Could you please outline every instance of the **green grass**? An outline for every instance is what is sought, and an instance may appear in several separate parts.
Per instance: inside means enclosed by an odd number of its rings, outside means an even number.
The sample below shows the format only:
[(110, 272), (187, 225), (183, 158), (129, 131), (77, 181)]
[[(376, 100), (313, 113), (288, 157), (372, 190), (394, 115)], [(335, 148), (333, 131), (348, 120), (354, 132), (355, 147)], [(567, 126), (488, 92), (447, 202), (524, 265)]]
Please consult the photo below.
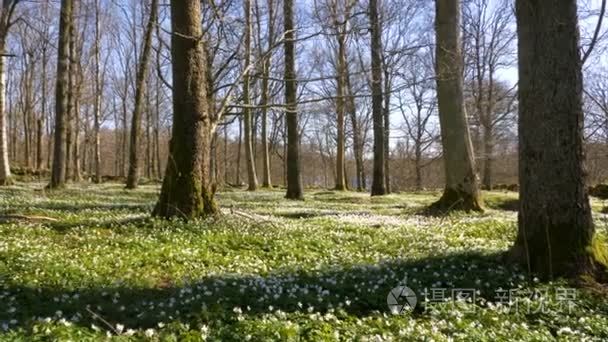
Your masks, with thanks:
[[(129, 193), (118, 184), (83, 185), (52, 193), (41, 191), (43, 184), (21, 184), (0, 190), (1, 213), (46, 216), (59, 221), (0, 223), (0, 340), (114, 340), (331, 341), (339, 340), (376, 341), (418, 340), (423, 341), (608, 340), (608, 307), (606, 299), (581, 288), (573, 300), (563, 301), (557, 296), (570, 286), (562, 281), (542, 283), (529, 278), (523, 270), (503, 264), (499, 255), (508, 249), (516, 234), (516, 193), (486, 192), (487, 212), (436, 217), (418, 215), (419, 211), (438, 197), (438, 193), (395, 194), (377, 199), (355, 192), (310, 191), (303, 202), (285, 201), (281, 191), (250, 192), (228, 191), (217, 194), (224, 213), (221, 218), (188, 223), (156, 220), (148, 217), (159, 189), (151, 184)], [(405, 283), (417, 293), (419, 303), (414, 311), (392, 315), (386, 302), (390, 290)], [(446, 298), (457, 288), (476, 289), (475, 299), (424, 303), (424, 290), (445, 289)], [(597, 228), (605, 242), (606, 217), (596, 212)], [(510, 289), (517, 290), (510, 307), (500, 295)], [(602, 211), (602, 203), (593, 201), (594, 211)]]

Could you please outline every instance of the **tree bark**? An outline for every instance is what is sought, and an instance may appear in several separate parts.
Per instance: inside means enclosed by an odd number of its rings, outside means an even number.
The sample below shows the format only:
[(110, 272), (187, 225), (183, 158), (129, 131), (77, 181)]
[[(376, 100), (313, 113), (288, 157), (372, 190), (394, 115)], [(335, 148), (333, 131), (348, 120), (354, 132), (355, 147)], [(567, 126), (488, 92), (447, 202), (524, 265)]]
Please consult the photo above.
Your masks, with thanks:
[[(12, 184), (12, 177), (9, 162), (7, 127), (6, 100), (6, 84), (5, 57), (0, 55), (0, 185), (8, 185)], [(0, 53), (5, 54), (6, 36), (7, 32), (0, 32)]]
[(436, 0), (436, 58), (437, 92), (445, 174), (445, 188), (441, 199), (433, 204), (430, 208), (442, 211), (453, 210), (482, 210), (477, 176), (475, 170), (473, 151), (464, 104), (463, 93), (462, 59), (460, 39), (460, 0)]
[(390, 101), (391, 97), (390, 95), (392, 82), (391, 81), (388, 66), (384, 65), (384, 92), (383, 97), (384, 103), (383, 107), (384, 141), (384, 174), (385, 180), (386, 194), (391, 194), (392, 188), (390, 178)]
[(100, 72), (100, 43), (101, 37), (99, 0), (95, 0), (95, 86), (94, 109), (94, 168), (95, 170), (94, 183), (101, 183), (101, 152), (100, 143), (101, 115), (101, 110), (102, 92)]
[(250, 102), (250, 96), (249, 92), (250, 88), (250, 75), (249, 68), (251, 60), (251, 36), (252, 32), (251, 15), (251, 5), (250, 0), (244, 0), (245, 24), (245, 31), (244, 35), (245, 45), (244, 68), (243, 85), (243, 95), (245, 108), (243, 109), (244, 119), (244, 125), (245, 151), (247, 167), (248, 185), (248, 191), (257, 191), (258, 185), (253, 145), (253, 131), (251, 109), (249, 108)]
[(55, 96), (55, 127), (54, 140), (53, 163), (50, 184), (47, 186), (52, 189), (65, 187), (66, 147), (66, 119), (68, 107), (69, 67), (70, 50), (69, 45), (70, 28), (73, 18), (73, 0), (62, 0), (61, 5), (59, 33), (57, 68), (57, 76)]
[(369, 4), (369, 8), (371, 28), (371, 58), (372, 80), (372, 107), (374, 146), (373, 147), (373, 174), (371, 196), (378, 196), (386, 194), (385, 173), (385, 166), (384, 162), (385, 154), (385, 132), (383, 112), (382, 73), (382, 54), (381, 27), (379, 19), (378, 0), (370, 0)]
[(144, 96), (145, 92), (148, 65), (151, 57), (152, 41), (152, 32), (157, 21), (158, 5), (158, 0), (152, 0), (150, 14), (146, 29), (143, 49), (138, 67), (136, 78), (136, 86), (133, 115), (132, 116), (130, 140), (129, 161), (129, 165), (126, 186), (127, 189), (137, 189), (139, 178), (139, 143)]
[(287, 190), (286, 199), (303, 200), (303, 190), (301, 176), (301, 169), (299, 136), (297, 102), (297, 85), (295, 67), (295, 35), (293, 5), (293, 0), (284, 0), (284, 47), (285, 51), (284, 55), (285, 61), (285, 91), (286, 113), (285, 111), (287, 134), (287, 155), (286, 159), (287, 175)]
[(172, 44), (173, 105), (174, 117), (168, 162), (159, 200), (155, 207), (153, 215), (165, 218), (178, 217), (188, 220), (203, 215), (214, 215), (217, 210), (209, 184), (210, 174), (210, 148), (213, 125), (207, 102), (207, 92), (205, 51), (201, 23), (201, 5), (199, 0), (171, 0)]
[(595, 271), (596, 264), (592, 245), (595, 232), (585, 182), (583, 135), (582, 65), (579, 47), (579, 36), (576, 0), (516, 0), (519, 53), (519, 169), (520, 191), (519, 225), (518, 236), (512, 251), (512, 257), (526, 265), (531, 272), (537, 272), (545, 278), (576, 275)]
[(336, 175), (335, 190), (342, 191), (347, 190), (345, 172), (345, 117), (346, 104), (345, 97), (346, 93), (345, 88), (345, 83), (346, 72), (345, 68), (346, 62), (346, 34), (342, 32), (342, 28), (338, 27), (337, 30), (340, 31), (337, 38), (338, 39), (337, 68), (337, 96), (336, 100), (337, 128)]

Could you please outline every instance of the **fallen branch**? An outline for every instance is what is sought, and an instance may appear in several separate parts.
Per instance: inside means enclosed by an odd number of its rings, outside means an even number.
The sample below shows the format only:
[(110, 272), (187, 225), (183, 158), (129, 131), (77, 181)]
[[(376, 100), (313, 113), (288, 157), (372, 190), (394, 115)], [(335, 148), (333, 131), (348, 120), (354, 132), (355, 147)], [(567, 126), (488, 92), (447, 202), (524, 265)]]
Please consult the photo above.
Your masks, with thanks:
[(43, 216), (36, 216), (18, 215), (14, 214), (16, 215), (0, 215), (0, 222), (21, 221), (45, 222), (58, 222), (59, 220), (55, 218)]

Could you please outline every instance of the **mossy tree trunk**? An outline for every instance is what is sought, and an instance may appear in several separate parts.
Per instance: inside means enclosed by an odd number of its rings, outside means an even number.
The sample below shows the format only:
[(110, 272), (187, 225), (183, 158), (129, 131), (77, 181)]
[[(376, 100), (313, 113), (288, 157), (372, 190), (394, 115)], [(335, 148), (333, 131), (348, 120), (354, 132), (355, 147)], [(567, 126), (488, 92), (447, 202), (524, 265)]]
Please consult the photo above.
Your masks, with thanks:
[(464, 104), (463, 89), (462, 60), (460, 30), (460, 0), (436, 0), (436, 20), (435, 24), (437, 45), (436, 50), (436, 75), (438, 104), (445, 174), (445, 188), (442, 197), (430, 208), (441, 211), (454, 210), (481, 210), (481, 204), (478, 181), (475, 169), (473, 151)]
[(287, 137), (286, 179), (287, 183), (287, 188), (286, 199), (292, 199), (299, 200), (303, 199), (303, 193), (301, 177), (301, 171), (299, 135), (297, 102), (297, 85), (295, 67), (295, 37), (293, 5), (293, 0), (284, 0), (284, 32), (285, 84), (286, 119)]
[(528, 267), (530, 271), (539, 273), (546, 278), (573, 275), (594, 270), (595, 262), (591, 251), (594, 229), (588, 195), (585, 185), (583, 138), (582, 64), (579, 49), (579, 35), (576, 0), (517, 0), (516, 6), (519, 52), (519, 163), (520, 198), (518, 237), (512, 250), (512, 256)]
[(141, 121), (148, 65), (151, 58), (152, 42), (152, 32), (157, 21), (158, 5), (158, 0), (152, 0), (151, 4), (150, 13), (145, 32), (144, 45), (136, 76), (136, 88), (133, 112), (131, 126), (128, 176), (127, 174), (126, 189), (133, 189), (137, 188), (139, 179), (139, 140), (141, 128)]
[(159, 200), (152, 215), (166, 218), (177, 217), (188, 220), (201, 216), (214, 214), (217, 210), (209, 184), (210, 174), (210, 148), (213, 125), (207, 102), (206, 62), (202, 37), (201, 20), (201, 5), (199, 0), (171, 0), (172, 44), (173, 106), (174, 115), (168, 160)]
[(57, 65), (57, 71), (55, 97), (55, 116), (54, 145), (51, 178), (48, 187), (52, 189), (65, 186), (66, 174), (66, 132), (68, 105), (69, 100), (68, 98), (70, 78), (69, 80), (70, 48), (69, 44), (70, 38), (70, 28), (73, 18), (73, 0), (62, 0), (61, 4)]

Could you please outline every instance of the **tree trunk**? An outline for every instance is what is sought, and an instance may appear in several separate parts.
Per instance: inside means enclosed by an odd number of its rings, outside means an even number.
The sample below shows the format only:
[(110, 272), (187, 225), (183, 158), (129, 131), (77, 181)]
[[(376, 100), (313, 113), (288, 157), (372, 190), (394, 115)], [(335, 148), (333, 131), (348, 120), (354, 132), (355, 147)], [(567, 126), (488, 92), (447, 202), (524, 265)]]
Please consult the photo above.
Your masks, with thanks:
[(269, 101), (270, 82), (269, 81), (270, 73), (272, 62), (272, 53), (270, 53), (274, 39), (274, 7), (273, 0), (267, 0), (269, 22), (267, 25), (267, 31), (268, 49), (267, 54), (262, 62), (263, 64), (263, 74), (261, 96), (262, 114), (261, 131), (263, 162), (263, 188), (272, 188), (271, 173), (271, 160), (268, 141), (268, 109), (266, 106)]
[(100, 139), (101, 117), (101, 105), (102, 91), (100, 75), (100, 42), (101, 38), (100, 33), (100, 17), (99, 0), (95, 0), (95, 86), (94, 109), (94, 166), (95, 172), (94, 183), (101, 183), (101, 156)]
[(537, 272), (544, 278), (575, 275), (596, 271), (595, 250), (592, 246), (595, 231), (585, 181), (583, 142), (583, 107), (582, 92), (583, 87), (576, 0), (518, 0), (516, 4), (519, 50), (519, 167), (520, 193), (519, 224), (518, 236), (512, 251), (512, 256), (527, 266), (531, 272)]
[(483, 174), (483, 178), (482, 182), (484, 189), (488, 190), (492, 190), (492, 183), (493, 153), (494, 149), (493, 138), (493, 132), (492, 127), (489, 126), (484, 128), (484, 157)]
[(173, 107), (174, 117), (168, 162), (159, 200), (155, 207), (153, 214), (164, 218), (179, 217), (188, 220), (203, 215), (215, 214), (217, 210), (209, 184), (210, 143), (213, 127), (207, 102), (206, 65), (201, 23), (201, 5), (199, 0), (171, 0), (172, 44)]
[(336, 163), (336, 171), (335, 190), (342, 191), (346, 190), (345, 167), (345, 111), (346, 107), (345, 98), (346, 93), (345, 88), (345, 83), (346, 45), (346, 34), (342, 32), (338, 34), (337, 70), (337, 96), (336, 100), (337, 128), (337, 140)]
[(2, 54), (0, 57), (0, 185), (8, 185), (12, 184), (12, 179), (9, 162), (7, 128), (6, 97), (6, 84), (5, 57), (3, 56), (5, 53), (5, 44), (7, 32), (3, 32), (0, 36), (0, 53)]
[(381, 31), (381, 27), (379, 19), (378, 0), (370, 0), (369, 4), (369, 8), (371, 28), (371, 42), (372, 100), (373, 134), (374, 132), (373, 161), (373, 176), (371, 194), (373, 196), (385, 195), (386, 191), (385, 166), (384, 162), (385, 152), (385, 132), (383, 112), (382, 73), (382, 63), (381, 56), (382, 52)]
[(257, 190), (258, 185), (255, 161), (253, 149), (253, 134), (251, 108), (249, 108), (250, 102), (250, 96), (249, 92), (250, 84), (250, 73), (249, 71), (251, 55), (251, 36), (252, 32), (251, 25), (251, 5), (249, 0), (244, 0), (245, 22), (245, 47), (244, 66), (243, 89), (243, 95), (245, 108), (243, 109), (244, 119), (245, 152), (247, 165), (248, 187), (248, 191), (253, 191)]
[(297, 102), (297, 86), (295, 66), (295, 40), (294, 23), (293, 0), (284, 0), (284, 37), (285, 79), (285, 93), (286, 113), (285, 111), (287, 134), (287, 154), (286, 158), (287, 176), (287, 188), (286, 199), (303, 200), (303, 192), (301, 176), (301, 169), (299, 136)]
[(152, 33), (157, 22), (158, 4), (158, 0), (152, 0), (151, 6), (151, 10), (145, 33), (144, 44), (140, 62), (138, 68), (136, 78), (136, 87), (133, 112), (131, 126), (128, 174), (126, 184), (126, 189), (137, 189), (139, 178), (139, 141), (141, 126), (141, 120), (145, 90), (147, 73), (149, 61), (151, 57), (152, 41)]
[(392, 190), (390, 178), (390, 102), (391, 82), (389, 70), (384, 65), (384, 103), (383, 107), (384, 139), (384, 172), (385, 180), (386, 194), (390, 194)]
[(441, 199), (433, 204), (431, 208), (439, 211), (456, 210), (482, 210), (477, 176), (475, 170), (473, 151), (464, 104), (461, 48), (460, 41), (460, 0), (436, 0), (436, 39), (437, 43), (436, 54), (437, 93), (445, 174), (445, 188)]
[(57, 76), (55, 96), (55, 129), (54, 140), (53, 163), (50, 184), (47, 186), (51, 189), (65, 187), (66, 147), (66, 118), (68, 109), (69, 65), (70, 51), (69, 44), (70, 28), (73, 18), (73, 0), (62, 0), (61, 5), (58, 49)]
[(241, 159), (242, 141), (243, 125), (243, 121), (240, 117), (238, 121), (239, 125), (239, 131), (237, 149), (237, 154), (235, 182), (236, 185), (239, 186), (241, 185)]
[(346, 90), (348, 94), (347, 105), (347, 110), (349, 114), (351, 123), (353, 138), (353, 152), (355, 160), (356, 179), (357, 185), (357, 191), (363, 191), (365, 188), (363, 157), (363, 146), (361, 142), (361, 134), (358, 121), (355, 103), (354, 96), (350, 81), (349, 69), (347, 65), (345, 78), (346, 86)]

